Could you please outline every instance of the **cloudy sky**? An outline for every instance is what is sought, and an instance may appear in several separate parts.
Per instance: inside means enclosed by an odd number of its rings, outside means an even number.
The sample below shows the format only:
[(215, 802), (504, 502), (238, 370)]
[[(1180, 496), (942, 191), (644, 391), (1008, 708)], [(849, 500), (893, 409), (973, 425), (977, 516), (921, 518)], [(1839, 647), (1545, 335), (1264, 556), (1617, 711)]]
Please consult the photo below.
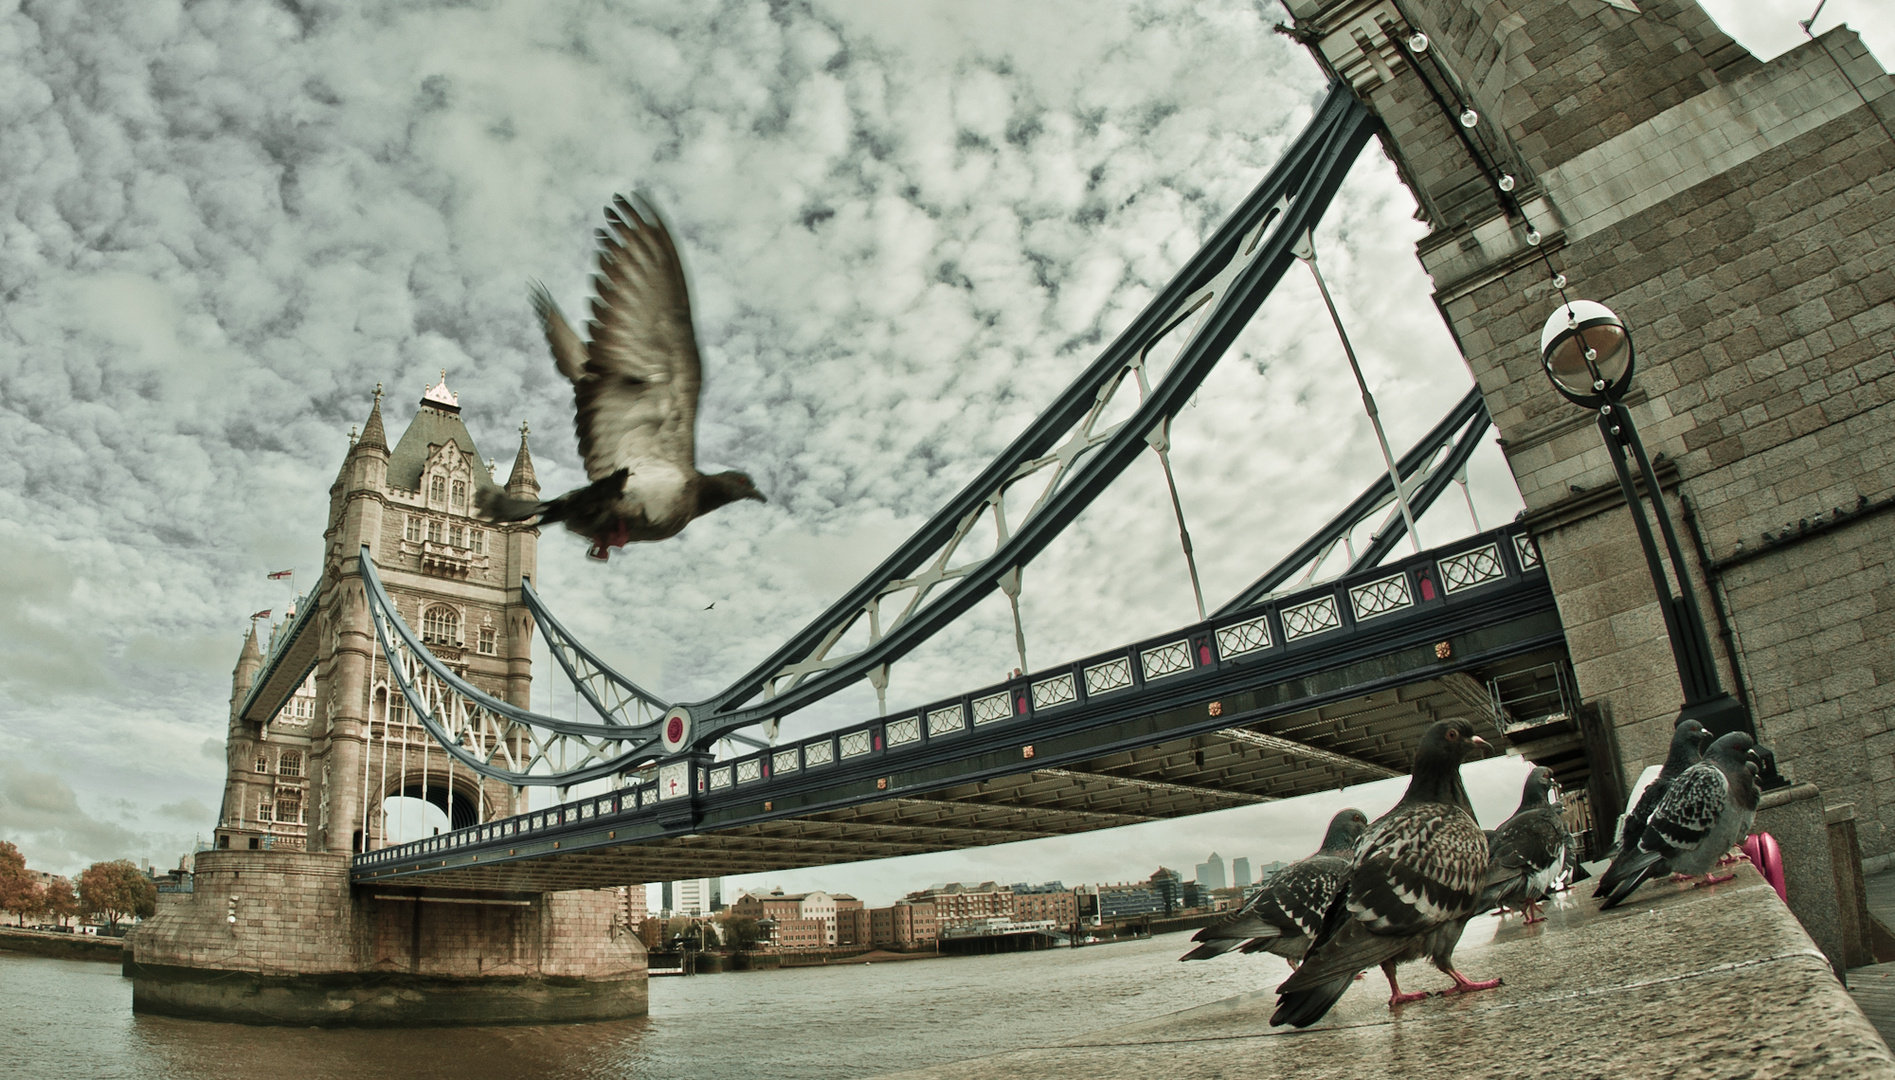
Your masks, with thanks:
[[(70, 872), (95, 859), (125, 856), (169, 864), (211, 829), (219, 802), (229, 679), (248, 613), (289, 599), (265, 573), (294, 566), (305, 588), (316, 572), (327, 489), (378, 382), (386, 384), (391, 437), (406, 424), (422, 386), (444, 367), (484, 455), (508, 463), (527, 420), (541, 481), (553, 493), (581, 483), (563, 391), (525, 303), (525, 282), (542, 279), (570, 313), (584, 304), (592, 230), (612, 193), (641, 189), (665, 209), (688, 258), (706, 367), (699, 459), (751, 471), (772, 501), (720, 511), (674, 540), (593, 565), (563, 532), (542, 542), (540, 588), (570, 625), (625, 669), (675, 701), (708, 696), (821, 610), (1014, 437), (1171, 275), (1294, 138), (1323, 90), (1316, 66), (1269, 27), (1277, 8), (1228, 0), (1108, 6), (1075, 2), (463, 3), (215, 2), (0, 2), (0, 696), (0, 830), (39, 868)], [(1379, 465), (1352, 383), (1307, 276), (1293, 273), (1177, 424), (1175, 459), (1209, 601), (1230, 596), (1373, 477)], [(1395, 444), (1428, 428), (1470, 385), (1411, 252), (1421, 230), (1389, 164), (1373, 150), (1356, 166), (1317, 243)], [(1038, 666), (1191, 621), (1194, 610), (1156, 460), (1135, 465), (1025, 576), (1029, 658)], [(885, 899), (904, 888), (952, 878), (1111, 880), (1221, 852), (1261, 860), (1299, 855), (1333, 805), (1212, 815), (1136, 834), (1148, 854), (1124, 864), (1121, 834), (770, 879)], [(990, 682), (1014, 665), (1005, 605), (989, 603), (894, 669), (891, 706)], [(1793, 45), (1803, 7), (1724, 0), (1713, 11), (1764, 54)], [(1484, 525), (1509, 519), (1519, 502), (1492, 447), (1475, 462), (1474, 497)], [(789, 729), (823, 727), (874, 709), (866, 688), (813, 708)], [(1817, 29), (1848, 17), (1888, 56), (1888, 16), (1835, 0)], [(1472, 529), (1458, 498), (1422, 522), (1429, 544)], [(1497, 762), (1483, 788), (1493, 813), (1516, 798), (1517, 764)], [(542, 708), (571, 707), (542, 677)]]

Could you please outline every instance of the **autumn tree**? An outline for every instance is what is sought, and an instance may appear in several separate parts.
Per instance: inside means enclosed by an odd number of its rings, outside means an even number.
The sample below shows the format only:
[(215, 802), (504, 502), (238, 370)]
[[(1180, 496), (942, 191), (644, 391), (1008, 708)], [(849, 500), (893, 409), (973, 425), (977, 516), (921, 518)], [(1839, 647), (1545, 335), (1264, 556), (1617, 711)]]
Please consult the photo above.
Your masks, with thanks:
[(65, 925), (67, 920), (77, 915), (80, 910), (80, 903), (72, 881), (64, 876), (55, 876), (45, 884), (42, 911), (61, 925)]
[(103, 916), (115, 932), (120, 919), (132, 917), (146, 917), (156, 912), (156, 884), (127, 859), (93, 863), (80, 874), (77, 885), (81, 911), (89, 915)]
[(23, 856), (12, 842), (0, 841), (0, 909), (16, 914), (22, 926), (25, 921), (25, 916), (39, 912), (42, 903), (40, 886), (32, 874), (28, 872)]

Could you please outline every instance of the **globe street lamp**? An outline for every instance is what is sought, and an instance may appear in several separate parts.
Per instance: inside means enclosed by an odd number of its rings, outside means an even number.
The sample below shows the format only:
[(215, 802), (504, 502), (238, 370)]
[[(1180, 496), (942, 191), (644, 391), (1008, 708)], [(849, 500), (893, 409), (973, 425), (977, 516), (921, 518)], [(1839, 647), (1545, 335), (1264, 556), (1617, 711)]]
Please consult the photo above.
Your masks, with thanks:
[[(1618, 316), (1602, 304), (1583, 300), (1564, 303), (1546, 320), (1541, 339), (1542, 364), (1556, 390), (1573, 403), (1594, 411), (1639, 537), (1657, 594), (1685, 698), (1678, 720), (1696, 719), (1715, 735), (1733, 731), (1756, 732), (1746, 709), (1722, 688), (1701, 613), (1684, 571), (1686, 563), (1651, 464), (1622, 399), (1629, 388), (1636, 363), (1632, 337)], [(1642, 502), (1634, 486), (1628, 450), (1640, 473), (1670, 559), (1670, 571), (1678, 583), (1675, 592), (1660, 555)]]

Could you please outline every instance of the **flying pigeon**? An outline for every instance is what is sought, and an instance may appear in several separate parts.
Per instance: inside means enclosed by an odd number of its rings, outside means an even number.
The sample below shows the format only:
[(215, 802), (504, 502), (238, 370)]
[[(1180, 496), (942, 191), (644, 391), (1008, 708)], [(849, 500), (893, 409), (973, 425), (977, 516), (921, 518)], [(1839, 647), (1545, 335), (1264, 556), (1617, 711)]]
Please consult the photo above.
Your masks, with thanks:
[(1350, 866), (1356, 842), (1369, 824), (1362, 811), (1350, 808), (1333, 816), (1319, 851), (1276, 873), (1268, 886), (1258, 891), (1240, 910), (1203, 928), (1192, 940), (1202, 943), (1179, 959), (1184, 960), (1209, 959), (1241, 946), (1243, 952), (1267, 951), (1288, 959), (1294, 966), (1302, 957), (1313, 934), (1320, 928), (1326, 911)]
[(1619, 819), (1615, 836), (1613, 859), (1593, 892), (1595, 898), (1603, 897), (1612, 891), (1622, 879), (1621, 868), (1636, 856), (1638, 843), (1650, 818), (1676, 778), (1701, 759), (1703, 747), (1709, 738), (1709, 732), (1696, 719), (1686, 719), (1676, 724), (1666, 760), (1657, 777), (1646, 787), (1635, 805)]
[(1500, 986), (1500, 980), (1472, 981), (1453, 968), (1452, 955), (1467, 920), (1476, 909), (1489, 859), (1487, 839), (1476, 821), (1458, 769), (1471, 746), (1486, 746), (1466, 719), (1436, 721), (1423, 736), (1408, 789), (1393, 809), (1372, 824), (1358, 845), (1352, 865), (1300, 967), (1278, 989), (1278, 1004), (1270, 1023), (1305, 1027), (1319, 1020), (1345, 992), (1359, 972), (1379, 963), (1391, 986), (1390, 1009), (1428, 995), (1401, 992), (1396, 975), (1398, 964), (1426, 957), (1455, 981), (1449, 995)]
[(543, 503), (484, 489), (478, 505), (488, 517), (500, 521), (564, 522), (569, 530), (593, 541), (587, 556), (604, 562), (612, 548), (636, 541), (659, 541), (675, 535), (695, 518), (739, 499), (765, 500), (748, 474), (732, 471), (703, 475), (696, 469), (694, 430), (701, 378), (686, 281), (678, 253), (661, 218), (647, 202), (618, 196), (605, 212), (610, 229), (598, 232), (599, 252), (589, 342), (582, 343), (543, 286), (534, 285), (530, 296), (560, 373), (573, 382), (576, 405), (575, 426), (589, 484)]
[(1558, 797), (1558, 786), (1550, 769), (1536, 766), (1528, 775), (1518, 810), (1490, 836), (1490, 862), (1477, 910), (1486, 911), (1498, 906), (1522, 906), (1528, 924), (1543, 921), (1537, 905), (1567, 871), (1572, 839), (1564, 821), (1564, 813)]
[(1707, 749), (1704, 758), (1678, 776), (1652, 815), (1638, 842), (1636, 854), (1622, 866), (1614, 885), (1599, 907), (1605, 911), (1625, 901), (1642, 883), (1666, 872), (1693, 878), (1702, 875), (1701, 886), (1728, 880), (1735, 875), (1716, 876), (1710, 872), (1727, 852), (1749, 834), (1761, 794), (1757, 781), (1759, 762), (1753, 738), (1741, 731), (1722, 735)]

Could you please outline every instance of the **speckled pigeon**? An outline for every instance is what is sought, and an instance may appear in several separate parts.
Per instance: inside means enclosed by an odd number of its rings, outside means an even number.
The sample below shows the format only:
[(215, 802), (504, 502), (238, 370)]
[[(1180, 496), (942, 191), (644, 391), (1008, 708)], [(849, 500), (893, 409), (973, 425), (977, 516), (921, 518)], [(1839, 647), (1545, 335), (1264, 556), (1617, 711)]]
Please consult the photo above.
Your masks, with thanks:
[(1641, 793), (1635, 805), (1619, 818), (1615, 833), (1613, 858), (1594, 890), (1594, 898), (1604, 897), (1622, 881), (1622, 868), (1636, 856), (1638, 843), (1650, 818), (1676, 778), (1701, 759), (1703, 747), (1709, 739), (1709, 732), (1696, 719), (1686, 719), (1676, 724), (1666, 760), (1658, 775)]
[(1202, 943), (1179, 959), (1184, 960), (1209, 959), (1241, 946), (1244, 952), (1266, 951), (1287, 958), (1293, 966), (1301, 959), (1313, 934), (1320, 928), (1326, 912), (1350, 867), (1355, 845), (1369, 824), (1367, 816), (1354, 808), (1342, 810), (1332, 818), (1319, 851), (1279, 871), (1265, 888), (1258, 891), (1241, 909), (1203, 928), (1192, 940)]
[(1396, 806), (1370, 826), (1360, 843), (1344, 884), (1296, 972), (1278, 987), (1279, 1000), (1270, 1023), (1305, 1027), (1321, 1019), (1352, 983), (1358, 972), (1379, 964), (1391, 984), (1390, 1009), (1428, 995), (1401, 992), (1396, 975), (1397, 964), (1426, 957), (1455, 981), (1449, 994), (1496, 988), (1500, 980), (1471, 981), (1454, 969), (1451, 957), (1469, 916), (1475, 911), (1488, 863), (1488, 841), (1477, 823), (1458, 769), (1472, 745), (1487, 746), (1467, 720), (1458, 718), (1434, 723), (1422, 738), (1410, 784)]
[(1520, 808), (1490, 836), (1490, 859), (1478, 910), (1484, 912), (1499, 906), (1522, 906), (1528, 924), (1543, 921), (1537, 905), (1567, 871), (1571, 837), (1564, 821), (1564, 807), (1559, 803), (1558, 786), (1550, 769), (1538, 766), (1530, 772), (1524, 784)]
[(544, 288), (535, 286), (530, 295), (560, 373), (573, 383), (579, 448), (590, 483), (544, 503), (489, 490), (481, 493), (480, 508), (490, 519), (548, 524), (563, 521), (568, 529), (593, 541), (587, 556), (604, 562), (611, 548), (635, 541), (659, 541), (678, 534), (691, 520), (736, 500), (765, 498), (743, 472), (699, 473), (695, 458), (695, 423), (702, 373), (682, 263), (664, 222), (647, 202), (620, 197), (605, 211), (610, 229), (601, 231), (589, 343), (580, 340)]
[(1701, 886), (1729, 880), (1733, 875), (1718, 876), (1711, 873), (1718, 861), (1748, 834), (1761, 796), (1757, 780), (1759, 767), (1753, 738), (1743, 732), (1732, 732), (1715, 739), (1701, 760), (1678, 776), (1656, 808), (1639, 840), (1636, 854), (1622, 865), (1615, 884), (1600, 906), (1603, 911), (1624, 902), (1643, 882), (1667, 873), (1693, 877), (1702, 875)]

